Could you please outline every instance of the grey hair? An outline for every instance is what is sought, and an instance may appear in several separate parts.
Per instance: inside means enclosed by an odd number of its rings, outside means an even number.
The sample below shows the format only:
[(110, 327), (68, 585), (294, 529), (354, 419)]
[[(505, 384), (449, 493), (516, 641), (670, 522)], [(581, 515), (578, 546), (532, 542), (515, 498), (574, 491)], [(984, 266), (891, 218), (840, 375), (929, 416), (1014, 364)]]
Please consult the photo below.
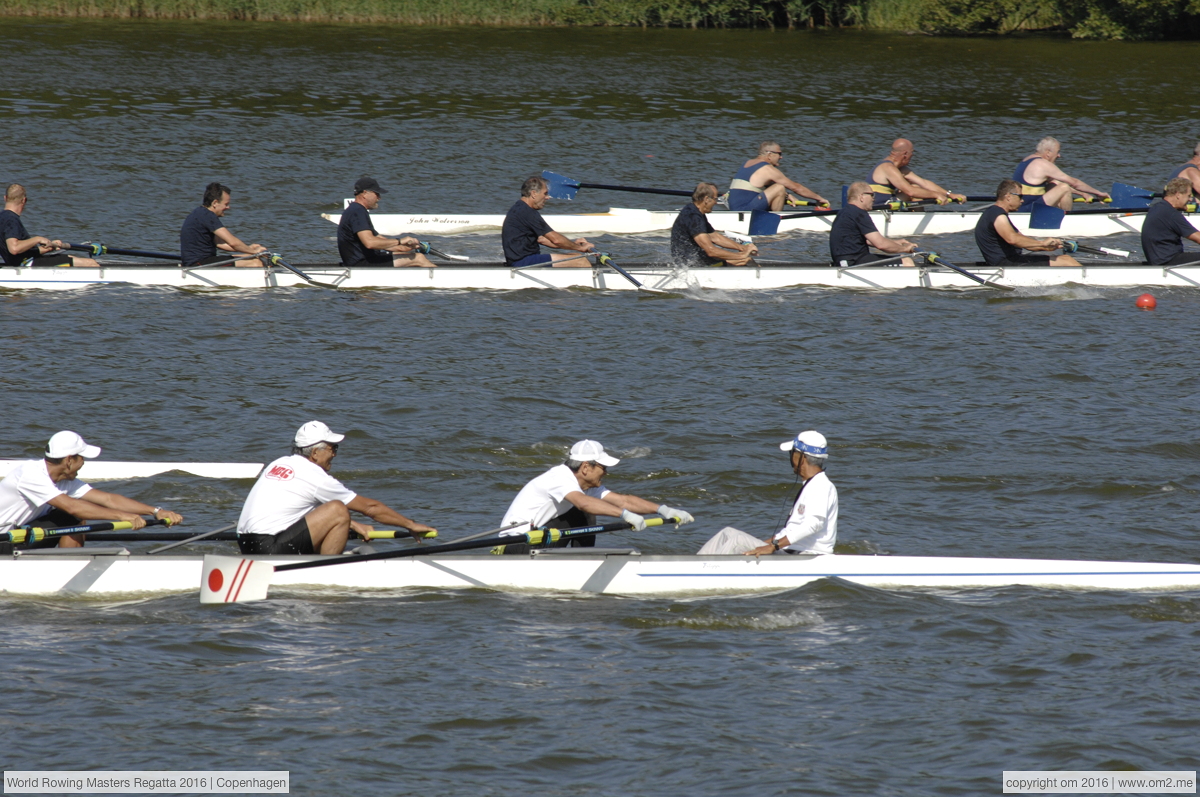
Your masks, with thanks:
[(1186, 178), (1176, 177), (1167, 182), (1164, 188), (1164, 195), (1191, 194), (1193, 187), (1192, 182)]
[(716, 197), (720, 194), (717, 186), (710, 182), (699, 182), (692, 194), (693, 201), (697, 203), (709, 197)]
[(584, 462), (572, 459), (567, 459), (564, 464), (573, 472), (577, 472)]
[(776, 147), (780, 146), (778, 142), (773, 140), (768, 140), (760, 143), (758, 150), (758, 155), (762, 156), (772, 147)]
[(290, 452), (294, 455), (299, 455), (307, 458), (313, 453), (323, 447), (329, 447), (327, 443), (322, 441), (311, 445), (302, 447), (293, 445)]
[(825, 470), (827, 463), (827, 457), (820, 457), (801, 452), (803, 461), (811, 466), (819, 468), (821, 470)]
[(1055, 137), (1049, 136), (1045, 136), (1038, 142), (1035, 152), (1045, 152), (1057, 147), (1060, 148), (1062, 144)]
[(527, 197), (531, 196), (535, 190), (541, 190), (549, 188), (546, 180), (539, 176), (534, 175), (528, 178), (523, 182), (520, 195), (523, 197)]

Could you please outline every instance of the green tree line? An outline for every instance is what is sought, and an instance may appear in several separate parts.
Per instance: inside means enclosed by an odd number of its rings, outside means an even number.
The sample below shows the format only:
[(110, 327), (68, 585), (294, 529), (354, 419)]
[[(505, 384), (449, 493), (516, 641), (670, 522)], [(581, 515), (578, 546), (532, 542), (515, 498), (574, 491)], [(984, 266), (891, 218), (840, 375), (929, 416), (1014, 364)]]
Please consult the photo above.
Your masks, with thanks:
[(0, 0), (0, 14), (8, 15), (379, 22), (444, 25), (570, 25), (587, 26), (807, 28), (849, 26), (940, 35), (994, 35), (1025, 31), (1051, 31), (1085, 39), (1200, 39), (1200, 0)]

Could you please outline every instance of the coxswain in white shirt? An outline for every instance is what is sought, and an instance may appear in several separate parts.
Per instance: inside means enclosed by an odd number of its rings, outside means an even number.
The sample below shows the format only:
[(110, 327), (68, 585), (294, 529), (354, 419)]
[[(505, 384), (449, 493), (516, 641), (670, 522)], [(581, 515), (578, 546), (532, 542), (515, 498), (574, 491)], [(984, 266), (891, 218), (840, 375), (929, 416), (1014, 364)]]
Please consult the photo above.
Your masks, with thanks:
[(829, 454), (826, 438), (819, 432), (808, 430), (781, 444), (779, 449), (789, 452), (792, 470), (803, 482), (785, 526), (770, 538), (763, 540), (729, 526), (710, 539), (698, 553), (702, 555), (728, 555), (739, 554), (759, 556), (783, 551), (787, 553), (833, 554), (837, 533), (838, 502), (837, 491), (825, 472)]
[[(177, 513), (116, 494), (96, 489), (76, 478), (86, 459), (97, 457), (102, 448), (88, 444), (74, 431), (60, 431), (50, 438), (43, 458), (21, 462), (0, 482), (0, 533), (19, 526), (34, 525), (44, 528), (66, 528), (90, 521), (108, 521), (129, 522), (135, 530), (146, 526), (145, 514), (175, 525), (183, 522), (183, 517)], [(86, 535), (76, 534), (44, 539), (28, 546), (73, 548), (83, 546)]]
[(374, 527), (351, 520), (351, 511), (361, 513), (380, 523), (405, 528), (416, 537), (425, 533), (436, 533), (436, 529), (408, 518), (379, 501), (357, 494), (330, 475), (331, 464), (345, 435), (333, 432), (321, 421), (309, 421), (296, 432), (291, 455), (276, 459), (265, 468), (246, 500), (238, 524), (238, 544), (243, 554), (340, 554), (344, 551), (351, 529), (365, 540)]
[[(507, 530), (502, 534), (517, 535), (535, 528), (576, 528), (593, 524), (595, 516), (619, 517), (637, 531), (646, 529), (645, 514), (655, 513), (678, 524), (693, 522), (693, 516), (687, 512), (635, 496), (615, 493), (601, 485), (609, 469), (621, 460), (608, 454), (598, 441), (584, 439), (574, 444), (565, 463), (554, 467), (527, 483), (514, 499), (504, 517), (501, 526), (521, 525)], [(595, 535), (586, 535), (552, 543), (547, 547), (565, 547), (569, 544), (581, 547), (595, 547)], [(527, 553), (530, 547), (522, 543), (502, 546), (505, 554)]]

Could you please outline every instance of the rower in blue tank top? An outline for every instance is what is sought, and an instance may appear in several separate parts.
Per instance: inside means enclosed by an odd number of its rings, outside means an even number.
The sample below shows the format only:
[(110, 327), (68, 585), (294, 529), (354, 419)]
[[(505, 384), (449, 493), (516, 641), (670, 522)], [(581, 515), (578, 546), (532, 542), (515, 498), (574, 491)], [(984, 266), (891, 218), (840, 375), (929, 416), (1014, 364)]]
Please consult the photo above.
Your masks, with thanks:
[(1193, 187), (1192, 193), (1194, 197), (1200, 197), (1200, 143), (1198, 143), (1194, 149), (1194, 154), (1191, 159), (1173, 171), (1168, 177), (1166, 182), (1181, 177), (1189, 180)]
[(730, 184), (728, 205), (731, 210), (744, 211), (780, 211), (792, 192), (825, 206), (829, 204), (823, 197), (789, 178), (780, 170), (779, 165), (783, 156), (781, 146), (775, 141), (765, 141), (760, 144), (757, 157), (746, 162), (737, 172)]
[(1014, 171), (1012, 179), (1019, 184), (1021, 195), (1020, 211), (1028, 212), (1033, 204), (1039, 200), (1052, 207), (1070, 210), (1074, 192), (1092, 197), (1107, 198), (1108, 194), (1064, 173), (1054, 163), (1061, 155), (1061, 144), (1056, 138), (1048, 136), (1038, 142), (1036, 151), (1022, 160)]
[(911, 170), (909, 165), (915, 153), (912, 142), (900, 137), (893, 142), (889, 156), (877, 164), (870, 172), (866, 181), (873, 188), (875, 205), (894, 200), (931, 199), (942, 205), (952, 201), (965, 202), (965, 195), (951, 192), (931, 180), (921, 177)]

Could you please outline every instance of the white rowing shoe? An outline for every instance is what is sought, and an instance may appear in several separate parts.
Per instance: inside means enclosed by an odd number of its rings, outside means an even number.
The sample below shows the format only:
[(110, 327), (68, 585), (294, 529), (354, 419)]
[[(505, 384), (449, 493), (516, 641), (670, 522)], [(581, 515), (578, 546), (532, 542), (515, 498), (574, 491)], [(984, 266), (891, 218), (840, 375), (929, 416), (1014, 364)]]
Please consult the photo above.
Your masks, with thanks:
[[(81, 469), (78, 478), (87, 481), (146, 478), (173, 471), (186, 473), (206, 478), (225, 479), (256, 479), (264, 466), (260, 463), (196, 463), (174, 462), (128, 462), (87, 460)], [(24, 460), (0, 460), (0, 478), (6, 476), (11, 469)]]

